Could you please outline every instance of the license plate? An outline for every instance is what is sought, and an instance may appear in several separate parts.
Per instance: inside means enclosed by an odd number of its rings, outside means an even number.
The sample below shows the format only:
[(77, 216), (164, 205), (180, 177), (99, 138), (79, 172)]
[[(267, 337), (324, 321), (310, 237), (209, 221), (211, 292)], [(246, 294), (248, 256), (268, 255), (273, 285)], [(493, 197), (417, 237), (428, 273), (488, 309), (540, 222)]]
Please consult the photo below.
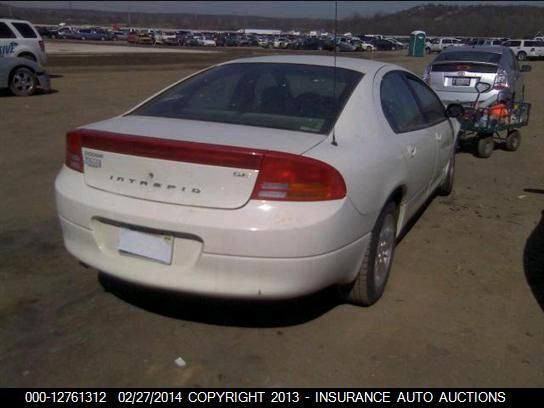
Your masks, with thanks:
[(452, 85), (455, 86), (469, 86), (470, 84), (470, 78), (453, 78), (452, 81)]
[(169, 235), (154, 234), (132, 230), (125, 228), (120, 228), (119, 233), (119, 241), (118, 248), (119, 252), (139, 256), (166, 264), (171, 264), (172, 260), (173, 245), (174, 237)]

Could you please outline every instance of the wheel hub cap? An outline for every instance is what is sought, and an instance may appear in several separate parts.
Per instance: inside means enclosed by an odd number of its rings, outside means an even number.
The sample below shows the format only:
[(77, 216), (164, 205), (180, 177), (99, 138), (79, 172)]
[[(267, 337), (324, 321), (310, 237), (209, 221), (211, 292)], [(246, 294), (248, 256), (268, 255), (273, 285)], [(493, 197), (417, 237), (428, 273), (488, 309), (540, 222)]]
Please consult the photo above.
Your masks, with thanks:
[(389, 213), (384, 220), (382, 227), (379, 234), (374, 267), (376, 287), (380, 287), (384, 283), (390, 268), (392, 255), (395, 242), (395, 226), (394, 217)]

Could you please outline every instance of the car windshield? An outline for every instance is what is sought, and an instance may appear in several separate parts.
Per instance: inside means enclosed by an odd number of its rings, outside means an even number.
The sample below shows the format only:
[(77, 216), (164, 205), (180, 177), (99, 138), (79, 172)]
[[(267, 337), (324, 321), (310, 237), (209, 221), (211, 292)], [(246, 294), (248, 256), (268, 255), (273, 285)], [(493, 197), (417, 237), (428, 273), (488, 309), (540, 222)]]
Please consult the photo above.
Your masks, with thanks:
[(265, 63), (233, 63), (212, 68), (169, 89), (131, 113), (133, 115), (187, 119), (264, 127), (324, 134), (329, 133), (335, 121), (358, 82), (363, 77), (362, 73), (342, 68), (297, 64)]
[(452, 52), (448, 52), (442, 53), (435, 59), (435, 62), (448, 61), (456, 61), (479, 62), (485, 62), (489, 63), (498, 64), (501, 58), (501, 54), (499, 53), (488, 52), (480, 51), (456, 51)]

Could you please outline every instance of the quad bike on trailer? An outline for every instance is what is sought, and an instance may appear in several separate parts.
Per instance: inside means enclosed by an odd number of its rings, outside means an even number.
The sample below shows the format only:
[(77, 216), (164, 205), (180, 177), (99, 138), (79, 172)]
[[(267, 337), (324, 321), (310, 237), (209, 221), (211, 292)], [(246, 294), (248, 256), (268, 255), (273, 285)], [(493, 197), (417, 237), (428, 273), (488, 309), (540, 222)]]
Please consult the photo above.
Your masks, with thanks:
[(531, 107), (531, 103), (526, 103), (522, 101), (509, 101), (503, 102), (499, 101), (492, 105), (482, 108), (478, 106), (479, 97), (481, 93), (487, 91), (492, 85), (480, 82), (475, 86), (478, 91), (478, 96), (472, 107), (464, 108), (458, 118), (461, 124), (461, 131), (459, 135), (459, 140), (461, 147), (472, 146), (477, 157), (486, 158), (491, 156), (497, 144), (501, 144), (506, 151), (517, 151), (521, 143), (521, 135), (520, 128), (528, 125)]

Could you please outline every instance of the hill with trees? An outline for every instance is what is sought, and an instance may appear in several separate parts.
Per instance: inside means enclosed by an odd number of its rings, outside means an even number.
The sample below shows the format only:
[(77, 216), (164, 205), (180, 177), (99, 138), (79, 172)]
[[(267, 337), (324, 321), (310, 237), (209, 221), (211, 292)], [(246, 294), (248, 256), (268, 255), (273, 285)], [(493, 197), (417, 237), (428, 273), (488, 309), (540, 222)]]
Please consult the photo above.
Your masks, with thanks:
[[(369, 16), (357, 14), (339, 20), (336, 24), (340, 33), (349, 32), (356, 34), (370, 33), (392, 35), (406, 35), (415, 30), (423, 30), (429, 35), (436, 35), (518, 37), (531, 37), (544, 30), (544, 7), (529, 5), (500, 5), (478, 4), (466, 6), (430, 3), (394, 13), (377, 13)], [(15, 16), (29, 20), (36, 24), (53, 25), (63, 22), (74, 25), (99, 25), (104, 26), (119, 24), (137, 27), (151, 27), (210, 30), (236, 30), (242, 28), (257, 28), (289, 30), (318, 30), (333, 31), (335, 26), (334, 16), (328, 19), (304, 18), (278, 18), (262, 16), (220, 15), (178, 13), (115, 12), (92, 10), (12, 7), (0, 3), (0, 16)]]

